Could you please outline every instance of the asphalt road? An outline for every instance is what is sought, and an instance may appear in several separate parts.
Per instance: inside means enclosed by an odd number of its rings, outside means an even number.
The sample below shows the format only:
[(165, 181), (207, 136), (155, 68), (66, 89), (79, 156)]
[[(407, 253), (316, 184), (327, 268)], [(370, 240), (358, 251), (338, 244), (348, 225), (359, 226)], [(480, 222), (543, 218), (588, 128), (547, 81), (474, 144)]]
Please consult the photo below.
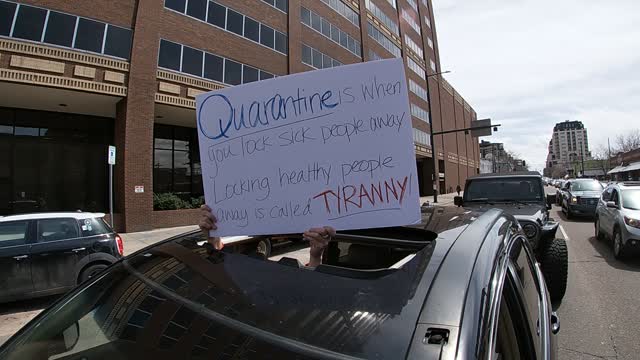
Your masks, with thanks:
[(554, 206), (552, 217), (559, 221), (565, 234), (559, 231), (557, 236), (566, 238), (569, 251), (569, 273), (567, 293), (557, 310), (561, 323), (561, 330), (559, 336), (559, 359), (578, 359), (582, 360), (601, 359), (640, 359), (640, 255), (621, 261), (614, 259), (610, 242), (597, 240), (594, 235), (593, 219), (567, 220), (558, 206)]

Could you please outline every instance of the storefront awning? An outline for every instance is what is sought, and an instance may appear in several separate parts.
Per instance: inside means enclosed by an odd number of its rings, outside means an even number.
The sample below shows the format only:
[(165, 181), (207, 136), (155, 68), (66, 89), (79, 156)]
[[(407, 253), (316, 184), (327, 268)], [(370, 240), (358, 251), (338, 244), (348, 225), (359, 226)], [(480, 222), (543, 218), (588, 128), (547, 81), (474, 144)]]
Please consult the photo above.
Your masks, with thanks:
[(624, 171), (627, 172), (627, 171), (640, 170), (640, 162), (635, 162), (625, 167)]
[(613, 174), (623, 172), (625, 168), (624, 166), (618, 166), (608, 172), (607, 174)]

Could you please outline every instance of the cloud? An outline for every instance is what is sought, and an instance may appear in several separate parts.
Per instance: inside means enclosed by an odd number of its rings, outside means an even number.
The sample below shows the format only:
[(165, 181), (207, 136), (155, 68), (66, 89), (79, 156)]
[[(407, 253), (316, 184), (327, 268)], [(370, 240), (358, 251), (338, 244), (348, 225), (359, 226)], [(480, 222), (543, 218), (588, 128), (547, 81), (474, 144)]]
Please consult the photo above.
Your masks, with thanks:
[(489, 117), (503, 125), (497, 134), (486, 140), (505, 142), (506, 148), (519, 154), (538, 170), (543, 169), (554, 124), (566, 120), (581, 120), (587, 127), (591, 149), (632, 128), (640, 128), (640, 48), (640, 2), (633, 0), (619, 0), (612, 2), (589, 0), (565, 0), (561, 1), (541, 0), (434, 0), (435, 21), (442, 69), (453, 71), (446, 77), (477, 112), (479, 118)]

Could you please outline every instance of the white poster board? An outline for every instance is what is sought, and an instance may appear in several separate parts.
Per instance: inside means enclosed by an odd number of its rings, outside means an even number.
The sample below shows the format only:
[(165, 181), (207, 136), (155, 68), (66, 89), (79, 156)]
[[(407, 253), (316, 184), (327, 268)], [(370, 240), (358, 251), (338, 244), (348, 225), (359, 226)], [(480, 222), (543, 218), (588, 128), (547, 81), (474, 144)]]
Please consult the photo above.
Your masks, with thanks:
[(202, 94), (196, 97), (198, 131), (205, 198), (218, 220), (217, 236), (298, 233), (314, 226), (330, 225), (339, 230), (404, 225), (420, 222), (418, 188), (411, 119), (403, 59), (391, 59), (296, 74), (223, 89)]

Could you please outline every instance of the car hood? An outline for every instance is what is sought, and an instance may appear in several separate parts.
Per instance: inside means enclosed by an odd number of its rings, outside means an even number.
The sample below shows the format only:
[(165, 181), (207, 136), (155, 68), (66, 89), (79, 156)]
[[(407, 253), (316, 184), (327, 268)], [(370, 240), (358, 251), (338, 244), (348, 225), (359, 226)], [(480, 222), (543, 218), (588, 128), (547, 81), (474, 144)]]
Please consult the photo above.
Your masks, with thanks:
[(572, 196), (584, 198), (598, 198), (602, 195), (602, 191), (572, 191), (571, 194)]
[(540, 204), (534, 203), (516, 204), (518, 203), (500, 203), (486, 204), (488, 203), (468, 204), (466, 202), (464, 208), (475, 211), (477, 213), (486, 211), (497, 208), (521, 220), (524, 219), (534, 220), (543, 218), (544, 207)]

